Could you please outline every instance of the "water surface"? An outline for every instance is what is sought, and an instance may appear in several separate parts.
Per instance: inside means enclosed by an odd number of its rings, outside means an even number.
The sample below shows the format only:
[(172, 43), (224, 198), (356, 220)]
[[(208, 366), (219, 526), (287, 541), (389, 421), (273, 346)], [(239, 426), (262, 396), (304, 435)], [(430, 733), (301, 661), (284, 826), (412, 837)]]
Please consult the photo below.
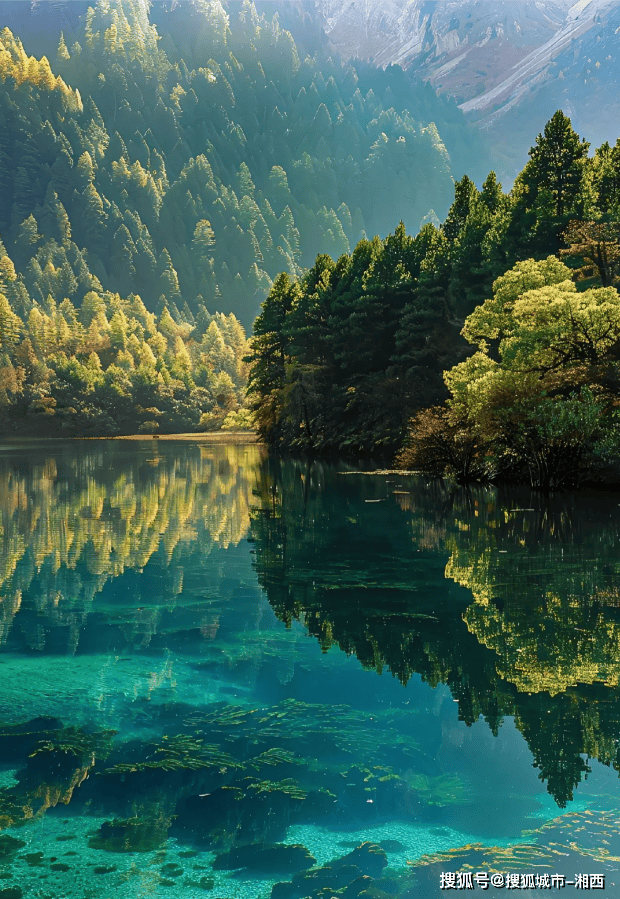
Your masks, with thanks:
[(440, 896), (440, 872), (523, 873), (522, 895), (539, 895), (524, 875), (605, 875), (607, 895), (614, 895), (619, 857), (620, 615), (618, 497), (583, 493), (544, 500), (530, 493), (469, 490), (421, 479), (357, 474), (325, 464), (270, 460), (262, 447), (143, 441), (48, 442), (6, 445), (0, 449), (0, 899), (153, 897), (233, 899)]

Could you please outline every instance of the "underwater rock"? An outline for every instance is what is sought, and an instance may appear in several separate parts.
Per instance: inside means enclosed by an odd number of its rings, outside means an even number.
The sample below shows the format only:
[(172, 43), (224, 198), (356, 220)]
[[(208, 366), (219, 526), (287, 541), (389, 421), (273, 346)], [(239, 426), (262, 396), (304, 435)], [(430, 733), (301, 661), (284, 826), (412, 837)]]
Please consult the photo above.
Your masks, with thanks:
[(9, 836), (9, 835), (4, 834), (0, 836), (0, 859), (6, 858), (14, 854), (26, 845), (26, 843), (20, 839)]
[[(387, 865), (387, 859), (385, 851), (376, 843), (364, 842), (341, 860), (343, 864), (353, 864), (360, 868), (362, 874), (374, 877), (380, 877), (383, 870)], [(332, 866), (337, 862), (331, 862)]]
[[(377, 844), (365, 842), (346, 855), (323, 866), (295, 875), (289, 883), (283, 882), (275, 884), (271, 893), (271, 899), (322, 899), (323, 895), (345, 889), (350, 889), (349, 896), (354, 897), (370, 886), (373, 878), (378, 877), (387, 865), (386, 852)], [(356, 894), (357, 885), (361, 887)], [(360, 880), (364, 880), (363, 887)]]
[(387, 839), (381, 841), (378, 845), (387, 852), (398, 852), (402, 851), (406, 848), (403, 843), (398, 840), (391, 839)]
[(274, 885), (271, 894), (271, 899), (317, 899), (323, 890), (329, 891), (332, 893), (345, 887), (360, 877), (361, 873), (360, 869), (352, 865), (333, 867), (329, 864), (319, 868), (295, 875), (290, 883), (281, 882)]
[(342, 894), (342, 899), (359, 899), (359, 897), (367, 896), (369, 895), (368, 891), (373, 883), (373, 878), (366, 875), (365, 875), (355, 880), (347, 886)]
[(336, 795), (324, 790), (311, 790), (307, 792), (294, 781), (286, 778), (279, 781), (259, 780), (253, 777), (246, 777), (239, 781), (214, 789), (207, 795), (190, 796), (179, 801), (175, 810), (175, 818), (171, 834), (216, 848), (223, 848), (218, 834), (226, 834), (237, 829), (236, 821), (241, 817), (242, 823), (236, 835), (240, 841), (254, 842), (259, 839), (267, 843), (279, 843), (285, 838), (286, 830), (291, 824), (320, 819), (325, 810), (332, 807)]
[(0, 890), (0, 899), (22, 899), (23, 895), (24, 895), (22, 889), (19, 887), (12, 887)]
[(334, 809), (334, 801), (337, 799), (336, 794), (326, 789), (321, 789), (317, 790), (310, 790), (298, 816), (298, 820), (316, 823), (327, 819), (333, 815)]
[(206, 891), (210, 891), (214, 888), (215, 882), (213, 877), (202, 876), (198, 881), (189, 880), (185, 880), (184, 883), (185, 886), (192, 887)]
[(181, 876), (184, 872), (183, 868), (175, 863), (167, 863), (160, 868), (160, 873), (165, 876), (171, 878), (176, 878)]
[(89, 840), (89, 847), (112, 852), (147, 852), (161, 847), (166, 840), (169, 822), (166, 818), (154, 819), (143, 817), (135, 817), (127, 820), (117, 819), (104, 822), (96, 835)]
[(298, 844), (293, 845), (277, 844), (266, 844), (261, 842), (233, 848), (227, 853), (218, 854), (213, 864), (215, 870), (237, 869), (244, 868), (254, 872), (297, 873), (308, 869), (316, 864), (316, 860), (305, 846)]

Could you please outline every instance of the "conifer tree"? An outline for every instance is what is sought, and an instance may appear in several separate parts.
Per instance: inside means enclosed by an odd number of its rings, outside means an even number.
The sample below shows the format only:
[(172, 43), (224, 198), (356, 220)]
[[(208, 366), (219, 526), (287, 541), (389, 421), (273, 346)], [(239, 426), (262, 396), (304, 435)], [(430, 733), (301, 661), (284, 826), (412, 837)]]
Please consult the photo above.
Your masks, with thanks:
[(105, 244), (106, 213), (105, 213), (102, 199), (93, 183), (89, 183), (83, 192), (81, 198), (83, 206), (82, 219), (82, 225), (84, 230), (84, 234), (88, 242), (96, 252), (103, 251)]
[(585, 139), (581, 140), (572, 127), (570, 119), (559, 109), (546, 125), (543, 133), (538, 135), (535, 146), (529, 151), (530, 161), (523, 172), (522, 181), (528, 193), (528, 201), (531, 206), (542, 190), (547, 191), (552, 199), (554, 216), (560, 220), (566, 215), (575, 211), (583, 185), (589, 144)]
[(0, 352), (5, 353), (10, 353), (19, 341), (23, 328), (22, 323), (18, 316), (14, 314), (4, 294), (0, 293)]

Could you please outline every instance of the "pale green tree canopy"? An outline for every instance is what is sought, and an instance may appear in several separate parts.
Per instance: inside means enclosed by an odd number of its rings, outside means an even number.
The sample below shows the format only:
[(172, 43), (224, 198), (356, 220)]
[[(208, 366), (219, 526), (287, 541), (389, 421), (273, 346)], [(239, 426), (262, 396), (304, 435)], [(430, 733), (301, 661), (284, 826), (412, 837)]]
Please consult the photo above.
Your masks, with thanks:
[(582, 363), (593, 364), (600, 362), (620, 339), (620, 297), (614, 288), (608, 287), (578, 292), (573, 282), (566, 281), (559, 284), (528, 291), (514, 303), (512, 333), (501, 342), (500, 349), (503, 364), (524, 372), (530, 371), (549, 372)]
[[(467, 318), (463, 335), (480, 349), (473, 356), (444, 373), (444, 379), (451, 395), (448, 406), (458, 418), (481, 424), (501, 406), (506, 409), (515, 408), (515, 404), (536, 405), (540, 412), (546, 396), (561, 383), (572, 390), (580, 388), (584, 381), (574, 373), (608, 359), (614, 347), (620, 343), (620, 295), (611, 287), (578, 291), (575, 284), (567, 278), (569, 271), (559, 260), (550, 257), (542, 261), (527, 260), (518, 264), (494, 283), (494, 295)], [(492, 343), (498, 358), (491, 356)]]
[(570, 281), (571, 270), (553, 255), (544, 260), (538, 261), (530, 259), (518, 263), (509, 271), (494, 282), (492, 297), (488, 299), (467, 318), (462, 333), (465, 338), (484, 352), (488, 349), (490, 342), (500, 340), (511, 327), (510, 323), (515, 302), (525, 292)]

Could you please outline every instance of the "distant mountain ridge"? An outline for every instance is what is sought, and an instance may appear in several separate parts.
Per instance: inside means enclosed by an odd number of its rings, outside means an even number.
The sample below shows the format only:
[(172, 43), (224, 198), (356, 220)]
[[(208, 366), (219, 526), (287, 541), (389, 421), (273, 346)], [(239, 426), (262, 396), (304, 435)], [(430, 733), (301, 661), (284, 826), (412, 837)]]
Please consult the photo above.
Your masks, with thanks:
[(505, 78), (492, 88), (486, 90), (480, 95), (461, 104), (461, 108), (466, 112), (496, 110), (499, 103), (503, 108), (514, 104), (534, 84), (543, 76), (547, 69), (552, 64), (578, 40), (589, 37), (592, 30), (598, 36), (602, 23), (602, 16), (612, 11), (618, 4), (610, 0), (581, 0), (568, 9), (564, 23), (544, 44), (533, 50), (511, 67)]
[(320, 22), (333, 49), (347, 58), (361, 57), (383, 67), (395, 63), (429, 81), (436, 89), (454, 96), (465, 114), (487, 132), (505, 175), (514, 171), (514, 161), (521, 160), (533, 131), (539, 130), (558, 107), (563, 109), (591, 142), (616, 141), (615, 124), (620, 109), (616, 86), (619, 80), (620, 6), (615, 0), (557, 0), (543, 3), (536, 0), (491, 0), (459, 2), (452, 0), (312, 0), (303, 4), (305, 10)]
[(548, 38), (560, 28), (566, 15), (565, 3), (542, 4), (531, 0), (510, 3), (494, 0), (464, 3), (451, 0), (342, 0), (314, 0), (314, 5), (332, 45), (345, 55), (369, 59), (382, 66), (393, 62), (408, 68), (417, 60), (424, 60), (428, 75), (442, 77), (454, 69), (453, 60), (460, 61), (480, 47), (509, 36), (516, 48), (526, 48)]

